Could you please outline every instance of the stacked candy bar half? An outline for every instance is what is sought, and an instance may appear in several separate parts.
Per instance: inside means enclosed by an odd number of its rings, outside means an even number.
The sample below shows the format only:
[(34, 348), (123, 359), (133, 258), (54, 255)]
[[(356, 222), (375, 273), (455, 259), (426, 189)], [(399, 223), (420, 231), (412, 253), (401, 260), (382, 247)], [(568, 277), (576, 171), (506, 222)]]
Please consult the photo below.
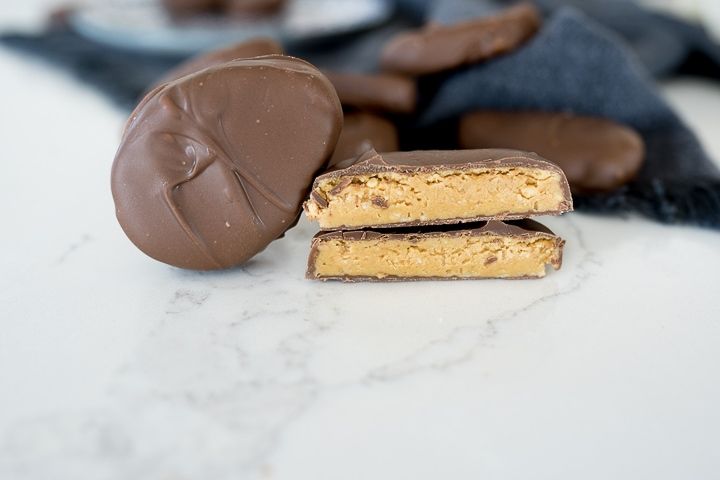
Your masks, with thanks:
[(419, 151), (380, 154), (372, 149), (356, 158), (341, 162), (315, 179), (310, 196), (304, 206), (307, 217), (318, 222), (322, 231), (313, 237), (307, 275), (311, 279), (348, 281), (495, 278), (536, 278), (545, 276), (547, 264), (558, 270), (561, 264), (564, 241), (538, 222), (528, 219), (539, 215), (558, 215), (572, 210), (572, 199), (565, 175), (560, 168), (532, 153), (510, 150)]

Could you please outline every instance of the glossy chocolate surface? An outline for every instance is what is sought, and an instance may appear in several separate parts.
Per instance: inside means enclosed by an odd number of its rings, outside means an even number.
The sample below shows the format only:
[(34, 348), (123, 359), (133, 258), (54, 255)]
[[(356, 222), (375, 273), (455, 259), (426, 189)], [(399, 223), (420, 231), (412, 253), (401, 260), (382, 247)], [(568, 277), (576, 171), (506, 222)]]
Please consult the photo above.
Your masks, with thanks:
[(112, 190), (119, 222), (130, 239), (146, 254), (169, 265), (200, 270), (226, 268), (243, 263), (284, 233), (296, 220), (315, 173), (325, 166), (333, 150), (342, 126), (341, 105), (330, 82), (309, 63), (292, 57), (269, 56), (228, 62), (162, 85), (151, 92), (134, 111), (127, 126), (112, 168)]
[(449, 167), (456, 169), (471, 169), (481, 167), (521, 167), (536, 168), (562, 173), (559, 167), (534, 153), (509, 149), (488, 149), (444, 150), (423, 150), (404, 152), (388, 152), (381, 155), (374, 151), (369, 151), (360, 156), (337, 163), (316, 179), (315, 184), (323, 178), (391, 171), (406, 173), (421, 172), (430, 172), (445, 169)]
[(381, 65), (384, 70), (411, 75), (421, 75), (434, 73), (478, 62), (514, 50), (534, 35), (540, 28), (541, 18), (537, 9), (531, 3), (523, 3), (502, 11), (493, 16), (483, 17), (451, 25), (429, 25), (419, 30), (399, 34), (384, 47), (381, 56)]
[(567, 113), (529, 112), (503, 112), (481, 111), (468, 114), (461, 119), (459, 138), (460, 145), (465, 148), (485, 148), (502, 147), (533, 151), (562, 167), (574, 192), (599, 192), (613, 190), (632, 180), (640, 169), (644, 161), (645, 151), (644, 143), (640, 135), (631, 128), (606, 119), (574, 115)]

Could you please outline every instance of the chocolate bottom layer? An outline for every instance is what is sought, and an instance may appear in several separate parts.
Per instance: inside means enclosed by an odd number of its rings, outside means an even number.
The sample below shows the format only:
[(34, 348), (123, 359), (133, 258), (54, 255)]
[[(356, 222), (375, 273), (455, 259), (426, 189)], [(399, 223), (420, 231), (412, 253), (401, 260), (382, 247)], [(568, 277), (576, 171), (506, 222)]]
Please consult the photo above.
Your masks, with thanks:
[(547, 264), (557, 270), (561, 266), (564, 241), (538, 222), (529, 219), (513, 222), (490, 221), (475, 224), (417, 228), (406, 228), (377, 231), (344, 231), (320, 232), (313, 238), (307, 273), (308, 279), (353, 281), (386, 281), (454, 279), (509, 278), (540, 278), (545, 276)]

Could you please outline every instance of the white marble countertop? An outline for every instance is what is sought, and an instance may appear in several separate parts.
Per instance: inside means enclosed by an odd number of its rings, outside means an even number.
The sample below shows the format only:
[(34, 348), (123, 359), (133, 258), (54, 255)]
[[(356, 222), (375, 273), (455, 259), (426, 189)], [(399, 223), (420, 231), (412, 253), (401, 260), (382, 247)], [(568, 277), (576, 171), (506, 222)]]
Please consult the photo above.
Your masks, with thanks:
[[(572, 214), (546, 222), (567, 240), (565, 266), (543, 280), (390, 284), (323, 284), (303, 280), (305, 259), (314, 227), (305, 221), (243, 268), (221, 273), (186, 273), (149, 260), (129, 243), (115, 220), (109, 188), (109, 171), (124, 115), (93, 91), (48, 66), (0, 49), (2, 175), (0, 181), (0, 479), (222, 480), (237, 479), (684, 479), (716, 479), (720, 468), (720, 305), (717, 280), (720, 269), (720, 233), (695, 228), (669, 227), (634, 218), (622, 219)], [(720, 85), (694, 80), (678, 80), (664, 86), (669, 99), (697, 129), (708, 149), (720, 159)]]

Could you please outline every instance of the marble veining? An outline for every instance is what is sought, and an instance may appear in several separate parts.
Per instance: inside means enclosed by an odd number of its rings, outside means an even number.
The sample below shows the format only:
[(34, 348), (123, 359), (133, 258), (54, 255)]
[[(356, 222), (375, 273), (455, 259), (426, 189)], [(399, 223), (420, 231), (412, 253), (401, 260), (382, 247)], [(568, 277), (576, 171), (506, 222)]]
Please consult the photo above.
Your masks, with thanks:
[(368, 373), (368, 380), (386, 380), (402, 375), (419, 373), (424, 369), (436, 369), (443, 370), (461, 362), (470, 361), (475, 350), (491, 339), (497, 334), (498, 330), (496, 325), (500, 322), (509, 321), (521, 314), (531, 314), (534, 307), (572, 293), (581, 287), (584, 280), (594, 275), (592, 267), (601, 265), (600, 261), (587, 248), (581, 232), (569, 217), (566, 223), (573, 235), (569, 241), (576, 242), (581, 255), (580, 261), (574, 267), (577, 271), (570, 279), (569, 285), (564, 285), (558, 290), (536, 299), (526, 305), (512, 308), (505, 312), (487, 319), (483, 324), (475, 326), (464, 326), (453, 329), (446, 337), (430, 342), (419, 350), (393, 364), (383, 366)]
[(57, 258), (55, 262), (56, 265), (59, 265), (65, 262), (67, 258), (85, 245), (93, 240), (92, 236), (89, 234), (83, 234), (80, 239), (74, 242), (67, 247)]
[[(420, 375), (427, 370), (444, 370), (473, 359), (474, 352), (498, 335), (499, 325), (519, 315), (531, 315), (534, 307), (544, 302), (559, 301), (579, 288), (599, 263), (585, 243), (579, 228), (570, 216), (557, 220), (563, 226), (569, 247), (564, 266), (549, 289), (546, 280), (487, 282), (494, 288), (522, 290), (528, 285), (534, 291), (520, 302), (501, 306), (490, 316), (469, 317), (458, 322), (439, 316), (436, 330), (423, 335), (422, 341), (396, 352), (392, 348), (386, 362), (369, 362), (363, 372), (327, 381), (312, 370), (314, 352), (339, 323), (362, 321), (367, 310), (386, 309), (392, 305), (377, 303), (357, 290), (386, 291), (391, 287), (408, 296), (416, 287), (471, 290), (484, 288), (484, 282), (402, 284), (398, 286), (328, 284), (305, 281), (298, 260), (290, 273), (285, 259), (273, 244), (259, 261), (231, 272), (195, 273), (154, 265), (168, 283), (165, 303), (158, 298), (148, 334), (110, 378), (105, 405), (88, 412), (66, 411), (12, 423), (4, 439), (0, 457), (15, 458), (10, 468), (39, 476), (57, 469), (53, 462), (26, 462), (11, 452), (21, 452), (41, 439), (60, 464), (92, 465), (100, 471), (112, 464), (108, 478), (123, 478), (130, 474), (150, 478), (168, 471), (182, 478), (198, 478), (211, 472), (214, 478), (235, 478), (236, 473), (250, 478), (272, 469), (268, 458), (286, 427), (313, 407), (319, 397), (372, 382), (391, 382), (406, 375)], [(313, 227), (304, 221), (284, 239), (300, 260), (307, 248)], [(330, 299), (354, 297), (352, 308)], [(345, 334), (342, 343), (352, 345), (352, 337)], [(203, 461), (189, 462), (196, 455)], [(391, 314), (403, 314), (396, 307)], [(439, 315), (440, 308), (428, 310)], [(355, 307), (362, 306), (359, 318)]]

